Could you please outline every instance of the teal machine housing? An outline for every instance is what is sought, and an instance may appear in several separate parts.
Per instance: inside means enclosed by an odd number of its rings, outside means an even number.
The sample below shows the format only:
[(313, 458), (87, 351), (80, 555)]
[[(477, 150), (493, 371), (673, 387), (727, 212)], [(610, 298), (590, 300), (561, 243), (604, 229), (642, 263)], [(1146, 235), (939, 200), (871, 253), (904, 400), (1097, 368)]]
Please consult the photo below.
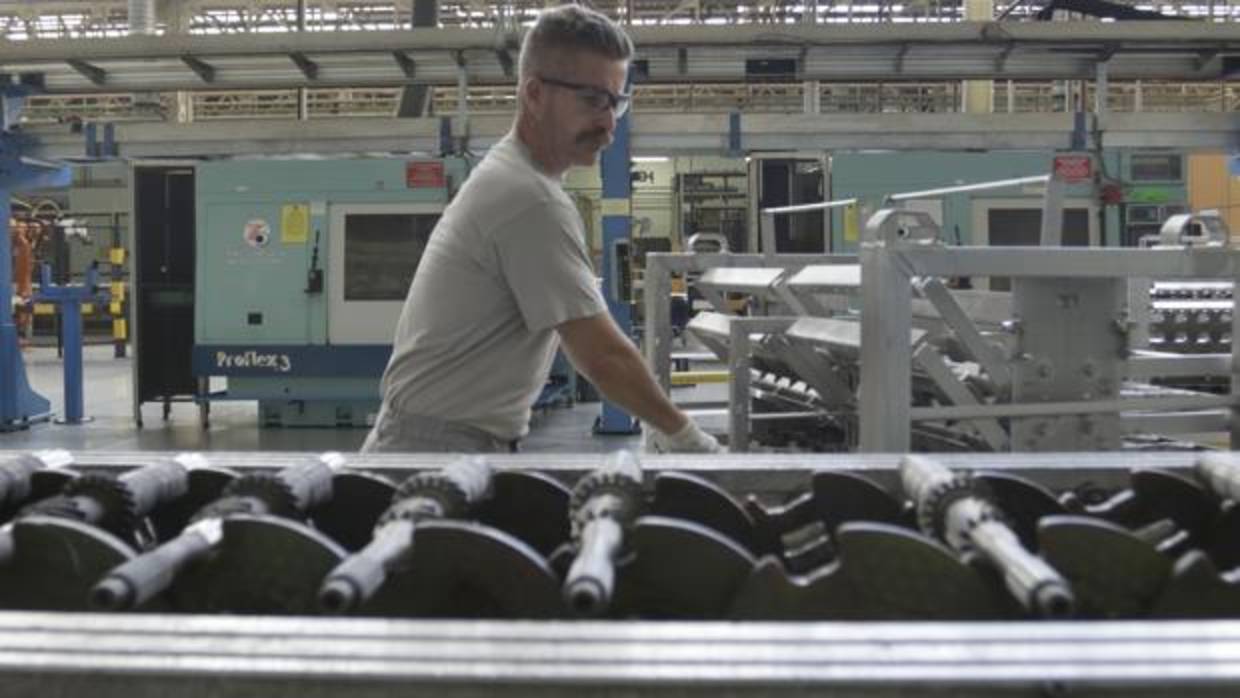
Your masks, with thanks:
[[(833, 211), (831, 250), (846, 252), (856, 250), (860, 231), (867, 214), (880, 209), (883, 195), (922, 190), (1050, 173), (1056, 153), (1047, 151), (995, 153), (903, 152), (869, 153), (834, 153), (831, 158), (830, 199), (859, 198), (862, 203), (854, 209)], [(1066, 186), (1064, 244), (1109, 246), (1137, 244), (1138, 237), (1155, 231), (1164, 218), (1187, 208), (1188, 196), (1184, 155), (1177, 151), (1142, 151), (1112, 150), (1095, 159), (1094, 170), (1119, 186), (1122, 198), (1113, 205), (1103, 204), (1092, 182)], [(997, 245), (1037, 244), (1043, 188), (1039, 184), (1004, 189), (954, 194), (909, 203), (905, 206), (928, 211), (940, 224), (948, 244)]]
[(226, 388), (201, 390), (199, 400), (257, 400), (261, 426), (364, 426), (372, 422), (379, 406), (379, 380), (391, 353), (391, 343), (399, 313), (429, 235), (452, 194), (467, 175), (467, 162), (455, 158), (424, 160), (360, 159), (318, 160), (239, 160), (201, 163), (196, 170), (196, 238), (193, 372), (204, 386), (210, 378), (226, 378)]

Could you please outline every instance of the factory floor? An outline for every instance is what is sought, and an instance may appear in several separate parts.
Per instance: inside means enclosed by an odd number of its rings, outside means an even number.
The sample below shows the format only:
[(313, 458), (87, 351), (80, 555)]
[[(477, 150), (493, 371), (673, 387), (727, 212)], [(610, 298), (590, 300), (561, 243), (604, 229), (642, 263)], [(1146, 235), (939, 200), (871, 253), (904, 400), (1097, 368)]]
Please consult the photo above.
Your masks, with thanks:
[[(116, 450), (319, 451), (330, 450), (351, 451), (359, 448), (366, 435), (366, 429), (310, 428), (258, 428), (257, 405), (253, 402), (216, 402), (211, 405), (209, 429), (202, 429), (197, 406), (191, 403), (173, 403), (169, 420), (163, 421), (162, 404), (144, 404), (142, 429), (135, 424), (132, 402), (132, 358), (114, 359), (111, 345), (86, 346), (84, 353), (84, 412), (92, 421), (74, 426), (45, 422), (20, 431), (0, 433), (0, 449), (66, 448), (72, 450)], [(524, 452), (605, 452), (627, 447), (640, 448), (641, 436), (594, 436), (591, 429), (600, 409), (598, 403), (579, 403), (569, 408), (559, 408), (536, 414), (529, 438), (522, 444)], [(63, 366), (54, 347), (31, 347), (23, 352), (30, 386), (50, 400), (57, 415), (63, 414)]]

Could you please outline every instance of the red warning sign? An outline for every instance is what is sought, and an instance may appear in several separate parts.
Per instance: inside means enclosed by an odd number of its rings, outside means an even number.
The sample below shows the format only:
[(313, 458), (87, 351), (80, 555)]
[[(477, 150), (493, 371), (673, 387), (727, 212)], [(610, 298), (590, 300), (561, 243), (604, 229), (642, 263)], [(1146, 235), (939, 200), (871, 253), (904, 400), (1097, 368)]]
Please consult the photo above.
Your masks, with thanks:
[(1085, 154), (1067, 154), (1054, 156), (1053, 170), (1056, 177), (1067, 183), (1075, 183), (1092, 180), (1092, 156)]
[(406, 180), (407, 188), (415, 189), (426, 188), (444, 188), (446, 182), (444, 164), (440, 161), (417, 161), (406, 163)]

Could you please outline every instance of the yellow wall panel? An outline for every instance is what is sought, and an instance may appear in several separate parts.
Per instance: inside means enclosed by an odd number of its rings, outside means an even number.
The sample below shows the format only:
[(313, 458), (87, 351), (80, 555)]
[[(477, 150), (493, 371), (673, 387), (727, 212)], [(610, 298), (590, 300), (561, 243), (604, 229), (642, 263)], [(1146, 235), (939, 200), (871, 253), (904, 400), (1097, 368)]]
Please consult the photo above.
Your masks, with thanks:
[(1188, 157), (1188, 186), (1189, 204), (1192, 210), (1219, 209), (1231, 232), (1233, 239), (1240, 240), (1240, 210), (1234, 207), (1240, 205), (1240, 178), (1229, 175), (1226, 154), (1193, 154)]

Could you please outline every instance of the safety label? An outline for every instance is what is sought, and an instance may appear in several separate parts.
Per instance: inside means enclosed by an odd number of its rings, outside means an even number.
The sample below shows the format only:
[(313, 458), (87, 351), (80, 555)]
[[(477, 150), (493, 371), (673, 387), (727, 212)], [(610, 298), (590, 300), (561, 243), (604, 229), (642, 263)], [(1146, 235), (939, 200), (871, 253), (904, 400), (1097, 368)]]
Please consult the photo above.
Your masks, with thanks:
[(415, 189), (422, 188), (435, 188), (440, 189), (444, 188), (446, 182), (444, 164), (438, 161), (418, 161), (406, 163), (406, 182), (407, 188)]
[(281, 211), (281, 243), (287, 245), (305, 244), (308, 239), (310, 223), (310, 209), (308, 204), (284, 204)]

